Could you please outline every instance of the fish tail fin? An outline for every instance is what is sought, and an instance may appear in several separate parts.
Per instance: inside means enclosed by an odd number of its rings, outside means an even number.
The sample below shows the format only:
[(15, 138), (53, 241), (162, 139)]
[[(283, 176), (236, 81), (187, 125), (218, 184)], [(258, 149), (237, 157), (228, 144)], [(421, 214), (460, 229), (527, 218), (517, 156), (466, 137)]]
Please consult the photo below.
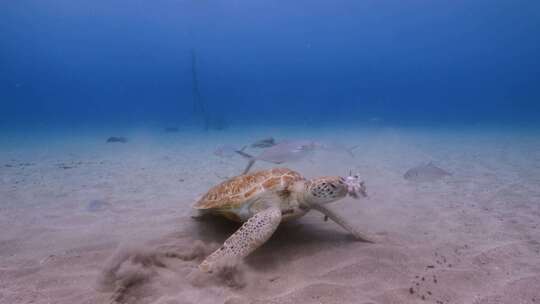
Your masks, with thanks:
[(247, 165), (242, 174), (244, 174), (248, 173), (251, 168), (254, 164), (256, 160), (257, 159), (254, 158), (250, 159)]
[(238, 154), (248, 159), (252, 159), (255, 158), (251, 155), (245, 152), (244, 151), (246, 147), (245, 145), (242, 149), (234, 151)]
[(249, 154), (243, 151), (247, 147), (245, 146), (241, 149), (235, 152), (249, 160), (248, 161), (248, 163), (242, 174), (245, 174), (249, 172), (249, 171), (256, 161), (256, 158)]

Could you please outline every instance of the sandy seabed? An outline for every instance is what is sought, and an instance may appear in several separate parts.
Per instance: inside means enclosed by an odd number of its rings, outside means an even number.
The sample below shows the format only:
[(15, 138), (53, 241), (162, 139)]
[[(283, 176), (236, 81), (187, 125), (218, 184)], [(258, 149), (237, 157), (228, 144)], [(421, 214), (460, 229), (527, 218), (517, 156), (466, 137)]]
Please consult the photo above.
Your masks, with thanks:
[[(0, 303), (153, 303), (168, 304), (183, 303), (466, 303), (540, 303), (540, 130), (502, 128), (414, 129), (380, 128), (285, 129), (274, 128), (200, 133), (184, 131), (168, 134), (157, 131), (115, 130), (78, 134), (74, 132), (28, 135), (10, 134), (0, 140)], [(271, 135), (278, 139), (311, 139), (323, 142), (338, 141), (348, 146), (358, 145), (353, 157), (338, 149), (316, 152), (305, 160), (283, 165), (298, 171), (308, 178), (323, 175), (345, 175), (350, 170), (361, 173), (366, 182), (369, 197), (361, 200), (345, 199), (331, 206), (375, 240), (374, 244), (358, 242), (334, 223), (314, 211), (296, 221), (281, 225), (269, 241), (241, 264), (228, 266), (211, 275), (199, 273), (196, 268), (201, 259), (230, 235), (238, 226), (220, 218), (197, 222), (191, 218), (191, 204), (210, 187), (241, 172), (246, 162), (241, 156), (219, 157), (212, 152), (219, 144), (240, 146)], [(404, 180), (403, 175), (408, 168), (431, 161), (454, 174), (440, 180), (420, 183)], [(106, 144), (105, 140), (112, 135), (128, 137), (128, 143)], [(254, 169), (271, 168), (270, 163), (256, 162)]]

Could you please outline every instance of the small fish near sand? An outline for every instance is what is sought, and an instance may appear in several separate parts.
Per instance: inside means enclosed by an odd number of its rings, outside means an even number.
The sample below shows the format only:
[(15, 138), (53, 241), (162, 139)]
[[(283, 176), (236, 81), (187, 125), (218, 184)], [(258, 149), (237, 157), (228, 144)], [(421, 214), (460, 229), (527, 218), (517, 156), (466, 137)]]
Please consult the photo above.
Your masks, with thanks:
[(119, 137), (111, 136), (113, 137), (109, 137), (106, 142), (109, 143), (127, 143), (127, 138), (123, 137)]
[(101, 200), (93, 200), (86, 206), (85, 210), (89, 212), (97, 212), (105, 210), (111, 207), (112, 205), (109, 203), (105, 201)]
[(284, 141), (266, 149), (263, 152), (256, 156), (251, 155), (243, 151), (235, 151), (239, 154), (248, 159), (248, 164), (242, 174), (246, 174), (257, 160), (268, 162), (275, 164), (281, 164), (287, 162), (297, 161), (306, 157), (318, 147), (317, 142), (306, 140), (295, 140), (293, 141)]
[(269, 137), (257, 141), (251, 144), (251, 147), (254, 148), (268, 148), (276, 145), (276, 142), (274, 138), (273, 137)]
[(431, 161), (430, 163), (417, 166), (407, 170), (403, 177), (407, 180), (417, 182), (428, 182), (435, 181), (447, 176), (451, 176), (451, 173), (435, 165)]

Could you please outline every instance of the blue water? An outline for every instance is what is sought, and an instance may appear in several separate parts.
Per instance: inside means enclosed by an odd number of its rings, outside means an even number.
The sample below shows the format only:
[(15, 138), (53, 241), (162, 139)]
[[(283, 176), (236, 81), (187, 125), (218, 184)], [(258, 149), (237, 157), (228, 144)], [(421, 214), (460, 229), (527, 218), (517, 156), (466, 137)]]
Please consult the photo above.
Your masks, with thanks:
[(203, 125), (202, 113), (194, 108), (192, 53), (196, 56), (195, 66), (201, 98), (213, 128), (219, 129), (234, 126), (297, 124), (301, 125), (380, 122), (388, 124), (529, 124), (537, 122), (540, 115), (540, 2), (534, 0), (382, 1), (255, 1), (249, 0), (209, 1), (179, 0), (135, 1), (20, 0), (0, 2), (0, 128), (38, 125), (47, 127), (98, 126), (106, 124), (135, 125), (150, 123), (166, 126)]

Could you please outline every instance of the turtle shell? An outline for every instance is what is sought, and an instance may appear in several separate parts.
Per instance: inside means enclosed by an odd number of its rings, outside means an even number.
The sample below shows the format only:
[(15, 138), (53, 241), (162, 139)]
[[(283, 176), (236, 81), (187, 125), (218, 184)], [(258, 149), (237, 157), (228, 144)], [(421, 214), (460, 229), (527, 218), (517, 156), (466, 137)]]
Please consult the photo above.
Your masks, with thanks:
[(261, 195), (273, 192), (281, 196), (280, 194), (288, 191), (289, 186), (295, 182), (304, 179), (299, 173), (286, 168), (276, 168), (268, 170), (264, 170), (242, 175), (231, 178), (212, 188), (194, 205), (194, 209), (227, 209), (238, 208), (243, 204)]

